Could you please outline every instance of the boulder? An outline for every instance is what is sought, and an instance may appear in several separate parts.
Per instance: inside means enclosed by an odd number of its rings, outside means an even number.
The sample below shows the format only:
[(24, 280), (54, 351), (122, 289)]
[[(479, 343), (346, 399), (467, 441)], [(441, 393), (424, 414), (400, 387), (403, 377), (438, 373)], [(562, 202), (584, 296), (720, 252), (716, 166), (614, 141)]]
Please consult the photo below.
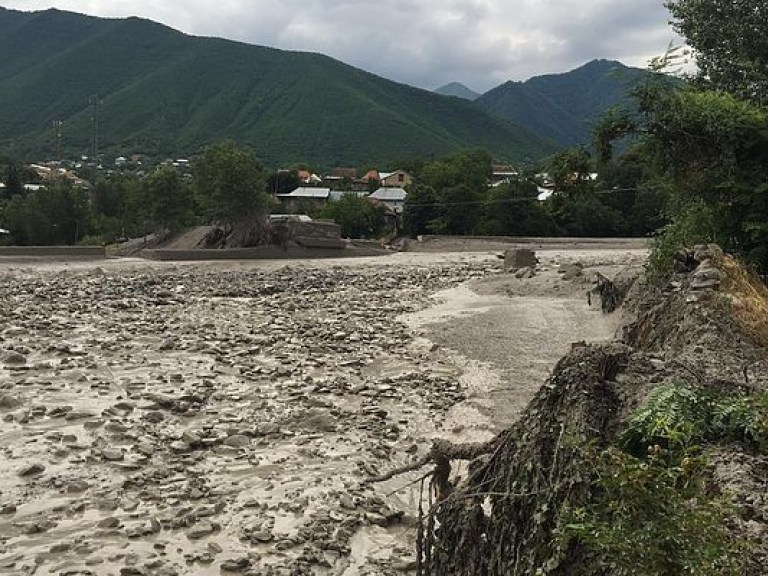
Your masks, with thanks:
[(514, 249), (505, 251), (504, 256), (504, 269), (508, 271), (515, 271), (524, 268), (534, 268), (537, 264), (537, 259), (534, 251), (527, 249)]

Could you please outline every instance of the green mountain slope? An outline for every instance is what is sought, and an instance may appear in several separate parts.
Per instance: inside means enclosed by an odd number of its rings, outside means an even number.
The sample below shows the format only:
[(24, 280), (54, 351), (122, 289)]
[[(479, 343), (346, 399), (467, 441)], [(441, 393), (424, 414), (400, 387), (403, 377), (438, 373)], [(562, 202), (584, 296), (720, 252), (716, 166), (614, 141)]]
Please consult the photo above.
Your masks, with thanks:
[(596, 60), (567, 73), (535, 77), (525, 82), (508, 82), (484, 94), (474, 102), (495, 114), (518, 124), (563, 146), (581, 145), (588, 141), (593, 122), (609, 107), (628, 104), (630, 90), (648, 75), (647, 71), (626, 66), (616, 61)]
[(453, 96), (472, 101), (476, 100), (481, 95), (461, 83), (455, 82), (451, 82), (434, 90), (435, 93), (447, 96)]
[(54, 10), (26, 13), (0, 8), (0, 148), (21, 156), (52, 155), (55, 148), (52, 122), (62, 120), (62, 148), (69, 154), (88, 154), (91, 148), (93, 111), (88, 99), (98, 93), (100, 150), (111, 154), (190, 155), (209, 144), (227, 138), (251, 147), (266, 162), (273, 165), (302, 161), (327, 166), (376, 162), (443, 154), (461, 147), (476, 146), (486, 148), (500, 159), (523, 163), (553, 152), (553, 144), (508, 121), (493, 116), (474, 104), (385, 80), (322, 55), (285, 51), (216, 39), (189, 36), (141, 18), (103, 19)]

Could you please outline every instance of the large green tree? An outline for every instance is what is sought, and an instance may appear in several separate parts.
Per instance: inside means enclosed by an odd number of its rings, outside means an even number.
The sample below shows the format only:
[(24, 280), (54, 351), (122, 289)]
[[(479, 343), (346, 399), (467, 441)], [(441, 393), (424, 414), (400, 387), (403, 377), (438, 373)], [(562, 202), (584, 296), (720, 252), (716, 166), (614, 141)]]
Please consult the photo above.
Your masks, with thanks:
[(407, 187), (407, 196), (404, 203), (403, 214), (403, 226), (406, 234), (413, 236), (429, 233), (431, 231), (429, 227), (431, 221), (438, 217), (438, 213), (437, 194), (433, 188), (429, 186), (421, 184), (412, 184)]
[(86, 191), (72, 186), (65, 181), (21, 195), (14, 196), (7, 204), (4, 216), (4, 226), (12, 232), (14, 242), (24, 245), (40, 245), (75, 244), (92, 231), (93, 217), (90, 207), (89, 196)]
[(191, 221), (192, 199), (192, 190), (181, 174), (173, 166), (164, 166), (158, 168), (145, 178), (142, 184), (143, 196), (145, 200), (149, 222), (156, 232), (173, 233)]
[(485, 198), (480, 230), (484, 234), (500, 236), (548, 236), (557, 234), (557, 227), (552, 217), (545, 208), (543, 202), (538, 200), (539, 191), (535, 183), (529, 180), (520, 179), (489, 190)]
[(341, 227), (341, 235), (350, 238), (377, 238), (385, 231), (387, 223), (386, 215), (387, 209), (382, 205), (374, 202), (364, 197), (360, 197), (353, 193), (343, 194), (338, 201), (329, 203), (321, 212), (319, 217), (332, 220)]
[(194, 159), (192, 164), (196, 192), (200, 203), (210, 221), (225, 224), (240, 224), (260, 219), (268, 212), (269, 200), (265, 187), (264, 168), (253, 154), (236, 146), (233, 142), (228, 141), (210, 147)]
[(18, 166), (14, 163), (10, 163), (8, 166), (4, 184), (5, 184), (5, 188), (1, 192), (0, 196), (9, 199), (24, 193), (24, 188), (20, 172)]
[(762, 0), (671, 0), (666, 4), (673, 16), (673, 25), (694, 50), (701, 83), (714, 89), (725, 91), (759, 104), (768, 104), (768, 3)]

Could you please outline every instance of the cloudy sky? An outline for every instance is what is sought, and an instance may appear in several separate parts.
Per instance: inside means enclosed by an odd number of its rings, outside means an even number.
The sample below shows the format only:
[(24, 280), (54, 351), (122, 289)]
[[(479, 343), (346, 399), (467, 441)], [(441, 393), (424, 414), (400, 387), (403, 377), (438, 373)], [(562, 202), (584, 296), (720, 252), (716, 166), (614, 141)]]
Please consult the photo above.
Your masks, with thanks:
[(651, 57), (663, 53), (669, 42), (677, 39), (668, 24), (668, 14), (661, 0), (57, 0), (0, 0), (0, 6), (23, 10), (38, 10), (52, 7), (95, 15), (112, 17), (139, 16), (158, 21), (191, 34), (221, 37), (280, 48), (320, 52), (393, 80), (431, 89), (455, 80), (481, 92), (509, 80), (524, 80), (533, 75), (566, 71), (595, 58), (615, 59), (643, 68)]

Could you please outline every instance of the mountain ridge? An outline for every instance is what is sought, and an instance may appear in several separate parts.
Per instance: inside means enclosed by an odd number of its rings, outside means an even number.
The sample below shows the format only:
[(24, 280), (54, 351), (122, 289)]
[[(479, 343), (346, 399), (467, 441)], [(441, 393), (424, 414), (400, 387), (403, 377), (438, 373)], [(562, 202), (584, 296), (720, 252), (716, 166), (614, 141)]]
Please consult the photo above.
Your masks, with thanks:
[(475, 102), (490, 112), (524, 127), (565, 147), (583, 145), (588, 142), (592, 124), (609, 108), (615, 106), (631, 107), (630, 94), (632, 89), (651, 73), (642, 69), (629, 67), (615, 60), (598, 59), (586, 63), (568, 72), (535, 76), (525, 81), (508, 81), (480, 96)]
[(476, 105), (388, 80), (317, 53), (289, 51), (211, 37), (191, 36), (144, 18), (99, 18), (58, 10), (22, 12), (0, 8), (0, 52), (7, 56), (0, 61), (0, 147), (18, 155), (40, 154), (55, 149), (52, 121), (64, 120), (62, 146), (70, 153), (88, 153), (92, 139), (92, 108), (87, 101), (98, 94), (101, 150), (111, 153), (140, 152), (159, 155), (191, 154), (216, 141), (227, 138), (249, 147), (267, 163), (309, 162), (327, 166), (372, 162), (385, 164), (409, 158), (430, 157), (466, 147), (484, 147), (501, 160), (529, 163), (555, 151), (555, 145), (508, 121), (492, 116)]

